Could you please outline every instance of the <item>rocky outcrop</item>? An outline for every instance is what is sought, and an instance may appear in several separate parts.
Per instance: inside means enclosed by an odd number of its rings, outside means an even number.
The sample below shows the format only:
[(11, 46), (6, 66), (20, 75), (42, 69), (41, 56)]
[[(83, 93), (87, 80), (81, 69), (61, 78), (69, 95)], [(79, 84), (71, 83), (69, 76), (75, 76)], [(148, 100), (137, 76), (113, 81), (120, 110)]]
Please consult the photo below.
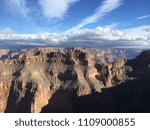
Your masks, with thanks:
[[(54, 109), (58, 110), (58, 112), (66, 112), (65, 107), (68, 100), (68, 112), (73, 112), (74, 110), (71, 104), (74, 102), (74, 98), (89, 95), (96, 92), (101, 93), (103, 88), (108, 88), (113, 87), (134, 79), (138, 77), (141, 68), (145, 76), (149, 76), (150, 72), (149, 70), (150, 68), (149, 51), (143, 53), (134, 60), (129, 61), (124, 59), (117, 59), (112, 62), (105, 62), (99, 58), (93, 53), (87, 49), (75, 48), (45, 48), (41, 49), (31, 49), (26, 52), (22, 52), (18, 54), (14, 59), (0, 60), (0, 112), (39, 112), (51, 110), (52, 109), (55, 113)], [(66, 98), (62, 101), (64, 92), (68, 92), (64, 96)], [(55, 105), (56, 100), (59, 100), (59, 105)], [(146, 70), (143, 70), (146, 66), (147, 66)], [(55, 94), (58, 92), (59, 90), (59, 94)], [(144, 67), (140, 67), (144, 65)]]
[(131, 66), (127, 66), (126, 63), (127, 61), (123, 59), (119, 59), (113, 62), (114, 63), (109, 63), (105, 65), (97, 64), (96, 65), (96, 66), (98, 70), (99, 74), (98, 76), (99, 80), (103, 81), (104, 86), (107, 87), (111, 87), (122, 83), (128, 80), (132, 80), (132, 77), (128, 77), (127, 73), (131, 72), (132, 71), (132, 67)]

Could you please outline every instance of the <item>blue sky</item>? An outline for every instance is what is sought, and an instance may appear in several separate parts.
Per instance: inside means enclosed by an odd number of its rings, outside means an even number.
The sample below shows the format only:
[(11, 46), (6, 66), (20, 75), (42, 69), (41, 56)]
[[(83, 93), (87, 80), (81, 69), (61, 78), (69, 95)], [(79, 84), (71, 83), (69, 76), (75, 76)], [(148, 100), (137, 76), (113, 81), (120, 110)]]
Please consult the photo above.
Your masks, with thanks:
[(71, 42), (75, 45), (77, 44), (81, 44), (81, 41), (85, 42), (90, 40), (85, 37), (90, 36), (92, 44), (94, 42), (95, 46), (109, 45), (116, 46), (127, 46), (140, 47), (141, 43), (146, 47), (150, 47), (150, 0), (0, 0), (0, 43), (4, 42), (16, 44), (36, 44), (45, 45), (45, 43), (49, 45), (61, 44), (65, 44), (69, 45), (69, 42)]

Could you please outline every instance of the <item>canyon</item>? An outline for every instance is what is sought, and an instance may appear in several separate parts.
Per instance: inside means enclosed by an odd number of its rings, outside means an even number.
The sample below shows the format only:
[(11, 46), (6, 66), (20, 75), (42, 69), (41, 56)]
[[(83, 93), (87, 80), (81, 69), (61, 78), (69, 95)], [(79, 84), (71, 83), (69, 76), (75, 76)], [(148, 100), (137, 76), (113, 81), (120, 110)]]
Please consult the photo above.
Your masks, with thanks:
[(150, 112), (150, 105), (149, 101), (150, 93), (150, 50), (136, 50), (127, 52), (127, 50), (107, 49), (96, 49), (74, 48), (34, 48), (36, 49), (10, 50), (1, 50), (0, 53), (0, 112), (13, 113), (32, 113), (49, 112), (47, 113), (56, 112), (54, 113), (63, 112), (132, 112)]

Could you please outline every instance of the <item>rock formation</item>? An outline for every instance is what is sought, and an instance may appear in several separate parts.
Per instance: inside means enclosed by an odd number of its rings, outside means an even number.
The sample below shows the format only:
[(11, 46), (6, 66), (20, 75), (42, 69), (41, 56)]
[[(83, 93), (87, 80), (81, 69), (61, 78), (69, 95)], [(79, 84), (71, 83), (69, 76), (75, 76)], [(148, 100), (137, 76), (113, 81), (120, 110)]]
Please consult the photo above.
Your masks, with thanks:
[[(150, 51), (145, 51), (139, 56), (133, 60), (120, 59), (116, 58), (112, 62), (108, 61), (108, 57), (99, 57), (92, 52), (87, 49), (75, 48), (46, 48), (40, 49), (31, 49), (27, 51), (16, 52), (14, 57), (9, 59), (4, 59), (0, 61), (0, 112), (76, 112), (74, 105), (78, 104), (76, 98), (85, 96), (90, 95), (94, 93), (102, 93), (103, 88), (111, 88), (122, 84), (140, 77), (140, 75), (144, 76), (148, 78), (150, 75)], [(101, 55), (99, 52), (99, 56)]]

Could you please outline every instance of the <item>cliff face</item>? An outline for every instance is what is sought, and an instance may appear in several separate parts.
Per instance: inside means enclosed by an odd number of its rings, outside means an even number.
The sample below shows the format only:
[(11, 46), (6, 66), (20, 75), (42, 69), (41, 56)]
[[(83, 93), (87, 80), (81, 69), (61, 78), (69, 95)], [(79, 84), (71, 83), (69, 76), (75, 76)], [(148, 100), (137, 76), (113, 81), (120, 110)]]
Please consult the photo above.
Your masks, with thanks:
[[(89, 95), (93, 93), (102, 93), (102, 88), (110, 88), (119, 85), (128, 81), (136, 79), (141, 73), (145, 76), (150, 76), (150, 55), (149, 51), (144, 52), (138, 57), (134, 60), (128, 61), (124, 59), (117, 59), (110, 63), (103, 62), (100, 57), (95, 59), (95, 54), (85, 49), (73, 48), (46, 48), (44, 49), (32, 49), (15, 55), (15, 58), (7, 60), (1, 60), (0, 63), (0, 112), (74, 112), (74, 98)], [(147, 66), (147, 68), (144, 67)]]

